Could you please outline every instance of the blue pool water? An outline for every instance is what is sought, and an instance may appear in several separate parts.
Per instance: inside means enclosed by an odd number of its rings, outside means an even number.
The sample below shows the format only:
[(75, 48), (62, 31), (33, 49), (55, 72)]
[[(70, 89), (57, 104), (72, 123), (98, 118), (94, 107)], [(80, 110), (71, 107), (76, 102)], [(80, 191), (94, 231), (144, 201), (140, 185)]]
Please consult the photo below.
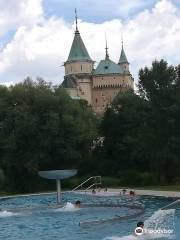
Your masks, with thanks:
[[(0, 199), (0, 239), (9, 240), (93, 240), (114, 240), (153, 239), (157, 238), (161, 240), (168, 239), (180, 239), (180, 212), (177, 208), (175, 215), (171, 212), (166, 211), (158, 212), (157, 210), (173, 201), (173, 199), (161, 197), (137, 196), (133, 198), (125, 196), (94, 196), (86, 194), (68, 193), (62, 194), (63, 204), (69, 202), (66, 208), (57, 208), (56, 203), (56, 197), (54, 194), (13, 198), (5, 199)], [(100, 204), (136, 204), (145, 206), (145, 213), (137, 217), (127, 220), (97, 224), (93, 224), (79, 225), (79, 222), (86, 221), (90, 221), (102, 219), (111, 218), (117, 215), (123, 216), (131, 213), (136, 210), (123, 207), (98, 207)], [(151, 225), (156, 226), (160, 224), (162, 228), (173, 229), (174, 233), (172, 236), (167, 235), (160, 237), (160, 235), (153, 237), (148, 236), (135, 238), (132, 235), (138, 221), (147, 221), (151, 221)], [(70, 202), (74, 203), (76, 200), (80, 200), (84, 206), (78, 210), (73, 208)], [(88, 206), (88, 204), (93, 204), (93, 207)]]

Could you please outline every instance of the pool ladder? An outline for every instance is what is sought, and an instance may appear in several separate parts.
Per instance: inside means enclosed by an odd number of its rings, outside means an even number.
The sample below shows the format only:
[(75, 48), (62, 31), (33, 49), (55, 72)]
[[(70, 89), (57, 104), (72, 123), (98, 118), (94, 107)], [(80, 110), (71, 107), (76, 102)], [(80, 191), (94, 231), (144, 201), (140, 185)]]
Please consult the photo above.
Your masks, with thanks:
[(97, 188), (100, 184), (101, 186), (101, 176), (93, 176), (89, 178), (83, 182), (73, 189), (71, 190), (74, 191), (87, 191), (92, 188)]

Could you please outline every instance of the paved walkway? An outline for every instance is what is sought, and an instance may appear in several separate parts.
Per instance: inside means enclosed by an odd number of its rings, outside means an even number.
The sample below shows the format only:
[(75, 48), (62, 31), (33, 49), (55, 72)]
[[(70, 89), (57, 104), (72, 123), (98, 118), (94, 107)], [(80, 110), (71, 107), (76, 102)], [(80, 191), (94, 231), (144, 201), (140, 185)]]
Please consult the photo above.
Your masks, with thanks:
[[(128, 193), (130, 190), (134, 190), (137, 195), (146, 195), (157, 196), (172, 197), (180, 197), (180, 192), (172, 191), (163, 191), (151, 190), (147, 190), (131, 189), (126, 189)], [(111, 188), (107, 190), (110, 192), (118, 192), (118, 193), (122, 191), (122, 189), (115, 189)]]
[[(180, 192), (172, 191), (166, 191), (148, 190), (130, 189), (126, 188), (127, 192), (127, 193), (131, 190), (136, 191), (134, 192), (138, 195), (147, 195), (156, 196), (173, 197), (179, 197), (180, 199)], [(97, 193), (97, 195), (104, 195), (108, 196), (119, 195), (121, 191), (122, 193), (122, 189), (123, 188), (119, 189), (108, 188), (108, 191), (106, 192), (101, 191), (100, 193)], [(54, 192), (50, 192), (46, 193), (42, 193), (26, 194), (14, 195), (0, 196), (0, 199), (2, 199), (18, 197), (38, 195), (46, 195), (56, 193)], [(91, 191), (89, 191), (89, 194), (91, 194)], [(82, 193), (84, 193), (83, 191)]]

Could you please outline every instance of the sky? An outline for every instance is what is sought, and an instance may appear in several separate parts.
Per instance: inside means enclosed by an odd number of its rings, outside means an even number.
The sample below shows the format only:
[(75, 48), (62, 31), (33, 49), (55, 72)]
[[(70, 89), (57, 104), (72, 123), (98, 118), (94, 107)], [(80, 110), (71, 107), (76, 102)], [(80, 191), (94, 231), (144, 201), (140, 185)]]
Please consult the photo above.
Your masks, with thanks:
[(123, 34), (124, 48), (130, 65), (130, 69), (136, 84), (138, 80), (138, 71), (145, 66), (150, 66), (153, 60), (165, 59), (170, 64), (176, 65), (180, 63), (180, 0), (93, 0), (5, 0), (7, 1), (0, 0), (0, 84), (4, 84), (8, 86), (22, 81), (28, 76), (33, 78), (40, 77), (55, 84), (59, 84), (63, 81), (64, 71), (63, 64), (67, 59), (74, 35), (75, 24), (74, 21), (74, 9), (77, 8), (78, 16), (78, 27), (84, 42), (92, 59), (97, 63), (105, 57), (105, 32), (107, 37), (110, 58), (117, 63), (118, 61), (121, 49), (121, 37)]

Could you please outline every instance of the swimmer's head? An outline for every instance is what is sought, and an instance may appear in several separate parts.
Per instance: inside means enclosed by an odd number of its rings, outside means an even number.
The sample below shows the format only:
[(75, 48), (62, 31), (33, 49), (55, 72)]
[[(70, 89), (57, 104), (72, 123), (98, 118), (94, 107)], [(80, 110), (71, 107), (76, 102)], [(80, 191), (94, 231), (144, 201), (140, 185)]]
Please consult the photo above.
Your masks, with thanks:
[(80, 208), (81, 203), (78, 199), (75, 203), (75, 206), (78, 208)]
[(144, 227), (144, 222), (141, 222), (141, 221), (137, 223), (137, 227), (145, 228)]

